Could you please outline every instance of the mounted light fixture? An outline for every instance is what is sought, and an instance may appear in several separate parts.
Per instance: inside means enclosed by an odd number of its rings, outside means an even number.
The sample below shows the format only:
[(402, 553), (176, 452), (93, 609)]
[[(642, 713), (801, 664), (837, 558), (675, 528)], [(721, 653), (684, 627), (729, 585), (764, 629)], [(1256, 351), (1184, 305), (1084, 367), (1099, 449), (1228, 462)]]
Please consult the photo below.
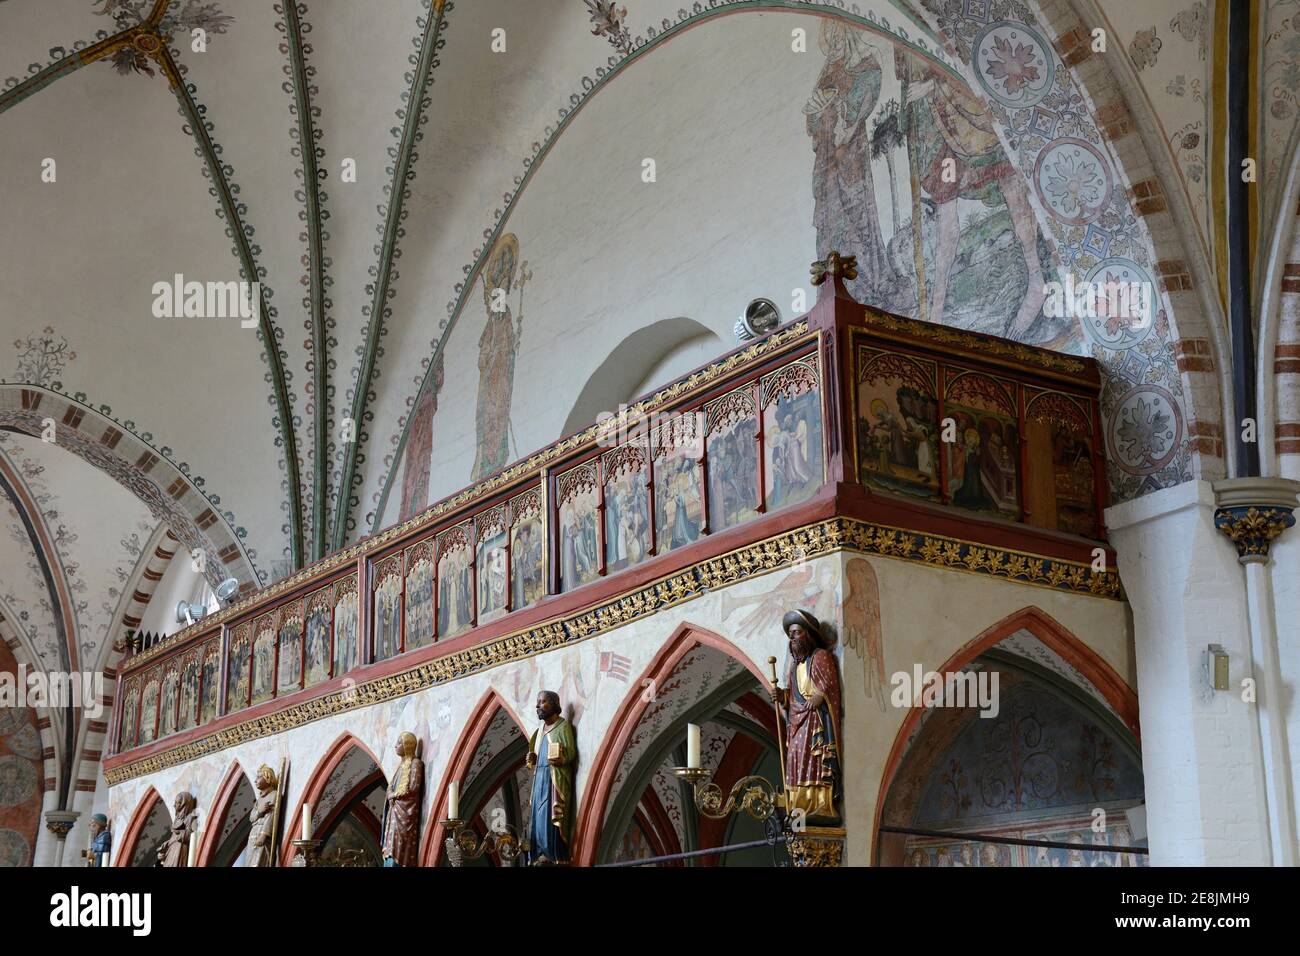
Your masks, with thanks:
[(759, 298), (752, 301), (747, 307), (743, 317), (736, 322), (734, 331), (738, 341), (745, 341), (766, 335), (777, 327), (781, 321), (780, 312), (771, 300), (764, 298)]
[(1209, 644), (1207, 650), (1205, 664), (1207, 678), (1212, 689), (1217, 690), (1228, 690), (1230, 686), (1229, 681), (1229, 653), (1219, 644)]

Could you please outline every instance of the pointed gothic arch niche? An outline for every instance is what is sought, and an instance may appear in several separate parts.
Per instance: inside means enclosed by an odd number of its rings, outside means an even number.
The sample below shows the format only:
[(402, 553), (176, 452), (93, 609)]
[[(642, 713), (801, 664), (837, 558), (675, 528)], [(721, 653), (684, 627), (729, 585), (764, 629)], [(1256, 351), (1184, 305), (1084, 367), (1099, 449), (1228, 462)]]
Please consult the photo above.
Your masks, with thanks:
[(645, 393), (712, 360), (727, 347), (716, 334), (699, 322), (688, 317), (676, 317), (658, 321), (637, 329), (620, 342), (588, 378), (566, 419), (561, 435), (569, 435), (596, 422), (602, 413), (617, 413), (620, 404), (631, 404)]
[(281, 866), (291, 865), (296, 850), (291, 843), (301, 835), (303, 804), (311, 804), (314, 838), (322, 841), (320, 857), (332, 856), (353, 866), (379, 866), (381, 861), (379, 852), (380, 830), (387, 781), (378, 758), (366, 744), (350, 733), (344, 733), (327, 750), (310, 777), (291, 819), (287, 822), (280, 852)]
[(151, 786), (138, 804), (129, 821), (120, 843), (113, 851), (114, 865), (120, 867), (151, 867), (157, 864), (157, 851), (170, 835), (172, 817), (167, 805), (157, 790)]
[(197, 857), (197, 866), (218, 868), (235, 866), (241, 862), (251, 823), (250, 816), (256, 797), (253, 784), (239, 762), (235, 761), (229, 769), (206, 816)]
[[(724, 637), (689, 624), (682, 624), (631, 688), (607, 731), (581, 797), (573, 858), (581, 865), (628, 860), (713, 847), (762, 837), (762, 826), (744, 815), (718, 822), (702, 819), (694, 807), (693, 790), (673, 777), (672, 767), (684, 765), (686, 724), (701, 724), (702, 761), (726, 793), (738, 778), (754, 772), (779, 786), (780, 768), (776, 753), (775, 720), (768, 697), (769, 684), (751, 660)], [(695, 865), (771, 865), (770, 852), (760, 850), (698, 860)], [(653, 696), (644, 691), (650, 685), (658, 690)]]
[[(459, 814), (481, 839), (499, 820), (510, 826), (521, 836), (525, 836), (532, 775), (525, 768), (528, 732), (516, 713), (494, 689), (488, 689), (476, 704), (449, 760), (424, 829), (420, 858), (423, 866), (446, 866), (445, 843), (447, 832), (440, 822), (447, 818), (447, 787), (452, 780), (460, 783)], [(477, 861), (466, 860), (464, 866), (501, 866), (506, 864), (494, 854), (486, 854)]]
[[(1046, 614), (1032, 606), (1013, 614), (971, 641), (937, 670), (941, 673), (964, 671), (998, 681), (998, 713), (984, 719), (977, 708), (911, 708), (905, 718), (888, 759), (877, 804), (874, 852), (878, 866), (1144, 866), (1146, 857), (1135, 854), (1023, 847), (977, 841), (879, 832), (882, 825), (1065, 842), (1088, 846), (1143, 846), (1126, 812), (1144, 801), (1135, 694), (1099, 656)], [(1106, 828), (1101, 834), (1091, 830), (1097, 807), (1105, 811)]]

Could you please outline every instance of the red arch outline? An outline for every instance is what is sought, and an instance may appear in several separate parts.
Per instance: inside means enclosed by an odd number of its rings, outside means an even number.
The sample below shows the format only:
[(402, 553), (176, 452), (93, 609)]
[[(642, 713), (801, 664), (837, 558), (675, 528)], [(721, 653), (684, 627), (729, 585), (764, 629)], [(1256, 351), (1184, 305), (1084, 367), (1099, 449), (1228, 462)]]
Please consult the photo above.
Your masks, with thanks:
[(633, 683), (605, 733), (604, 742), (593, 763), (579, 804), (573, 851), (574, 865), (589, 866), (594, 864), (604, 816), (618, 764), (630, 738), (647, 706), (642, 689), (647, 679), (662, 684), (685, 655), (699, 646), (710, 647), (739, 661), (754, 675), (769, 693), (771, 688), (769, 680), (747, 654), (722, 635), (684, 621), (676, 629), (637, 680)]
[[(1026, 606), (993, 624), (959, 649), (937, 671), (944, 672), (959, 670), (981, 653), (1017, 631), (1026, 630), (1078, 670), (1103, 695), (1140, 745), (1137, 694), (1117, 672), (1094, 650), (1053, 617), (1037, 606)], [(926, 708), (914, 706), (909, 709), (895, 737), (883, 771), (877, 794), (869, 858), (876, 864), (878, 855), (881, 819), (886, 798), (906, 751), (906, 742)]]
[(119, 847), (115, 847), (113, 853), (113, 867), (130, 867), (130, 861), (133, 857), (143, 828), (155, 805), (161, 802), (170, 820), (171, 816), (161, 795), (151, 784), (131, 816)]
[(320, 794), (333, 771), (354, 748), (364, 751), (383, 775), (383, 765), (374, 752), (366, 743), (349, 731), (345, 731), (330, 746), (318, 762), (297, 802), (294, 813), (287, 821), (281, 844), (280, 866), (290, 866), (296, 851), (292, 843), (300, 834), (302, 809), (305, 803), (311, 803), (313, 807), (317, 807)]
[(217, 851), (216, 839), (224, 825), (226, 816), (229, 812), (241, 778), (253, 788), (253, 783), (248, 777), (240, 762), (236, 759), (227, 771), (205, 818), (205, 822), (196, 859), (196, 867), (207, 867), (210, 863), (210, 857)]
[(436, 866), (443, 845), (445, 810), (447, 799), (447, 787), (450, 781), (461, 781), (479, 744), (499, 709), (504, 710), (527, 738), (528, 731), (516, 712), (495, 688), (488, 687), (476, 703), (449, 758), (434, 800), (430, 806), (430, 818), (425, 825), (419, 852), (420, 866)]

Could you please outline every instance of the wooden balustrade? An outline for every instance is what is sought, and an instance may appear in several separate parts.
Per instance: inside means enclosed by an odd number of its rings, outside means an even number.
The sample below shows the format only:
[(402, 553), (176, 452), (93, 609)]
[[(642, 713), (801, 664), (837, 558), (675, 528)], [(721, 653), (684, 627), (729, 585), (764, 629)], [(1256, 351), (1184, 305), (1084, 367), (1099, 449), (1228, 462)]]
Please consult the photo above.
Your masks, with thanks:
[(132, 655), (120, 667), (113, 730), (117, 754), (245, 713), (336, 691), (346, 676), (373, 673), (396, 659), (419, 660), (584, 606), (767, 534), (783, 521), (850, 513), (921, 530), (961, 528), (964, 540), (1019, 544), (1032, 554), (1086, 555), (1103, 536), (1104, 481), (1097, 368), (1091, 360), (885, 314), (853, 302), (837, 274), (829, 274), (813, 311), (423, 512)]

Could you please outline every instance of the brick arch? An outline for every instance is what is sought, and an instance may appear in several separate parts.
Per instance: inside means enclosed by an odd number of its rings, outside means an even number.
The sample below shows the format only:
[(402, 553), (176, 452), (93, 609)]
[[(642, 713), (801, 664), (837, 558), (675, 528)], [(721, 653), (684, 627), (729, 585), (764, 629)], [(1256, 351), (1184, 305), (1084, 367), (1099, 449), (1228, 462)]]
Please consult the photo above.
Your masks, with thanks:
[(163, 811), (171, 818), (171, 813), (159, 792), (151, 785), (143, 796), (129, 820), (121, 841), (114, 840), (113, 857), (113, 866), (127, 868), (135, 853), (140, 836), (148, 819), (157, 804), (162, 804)]
[(1300, 214), (1300, 130), (1299, 126), (1291, 139), (1292, 157), (1283, 186), (1281, 199), (1266, 250), (1259, 294), (1260, 327), (1257, 360), (1257, 404), (1261, 473), (1266, 476), (1300, 478), (1300, 230), (1296, 221)]
[(464, 782), (464, 776), (477, 749), (498, 711), (504, 711), (527, 738), (528, 733), (526, 726), (514, 709), (494, 688), (488, 688), (475, 705), (450, 756), (434, 799), (430, 805), (429, 814), (421, 841), (419, 858), (421, 866), (436, 866), (442, 852), (446, 832), (442, 822), (446, 817), (448, 783), (452, 781)]
[(165, 521), (186, 550), (198, 548), (205, 552), (210, 583), (215, 587), (223, 577), (234, 576), (247, 585), (261, 583), (249, 552), (224, 514), (214, 505), (185, 464), (177, 465), (167, 455), (170, 449), (158, 449), (133, 431), (134, 423), (122, 422), (95, 408), (49, 389), (35, 385), (0, 385), (0, 428), (40, 439), (47, 419), (54, 421), (57, 444), (122, 485), (144, 503), (157, 520)]
[(292, 841), (300, 836), (303, 805), (309, 803), (316, 809), (321, 794), (332, 773), (345, 758), (355, 749), (362, 750), (382, 773), (382, 762), (370, 747), (358, 737), (350, 732), (344, 732), (331, 745), (320, 759), (309, 777), (291, 817), (286, 816), (286, 823), (282, 839), (280, 855), (280, 866), (289, 866), (297, 852)]
[(630, 738), (649, 704), (644, 698), (645, 680), (653, 681), (657, 685), (666, 681), (681, 660), (696, 647), (709, 647), (737, 660), (746, 667), (767, 692), (771, 689), (770, 680), (744, 652), (722, 635), (684, 621), (675, 630), (637, 680), (633, 681), (628, 692), (605, 732), (603, 744), (594, 761), (578, 805), (572, 859), (576, 865), (589, 866), (594, 864), (599, 849), (601, 832), (619, 762)]
[[(1115, 670), (1088, 645), (1043, 610), (1035, 606), (1027, 606), (993, 624), (953, 653), (936, 671), (942, 673), (960, 670), (982, 653), (1018, 631), (1025, 630), (1079, 671), (1116, 712), (1125, 726), (1140, 743), (1137, 694)], [(886, 799), (908, 748), (908, 741), (924, 713), (925, 707), (912, 706), (908, 710), (892, 744), (877, 791), (875, 815), (872, 828), (872, 860), (876, 859), (880, 844), (879, 831)]]
[(196, 867), (205, 867), (210, 865), (211, 859), (218, 849), (218, 840), (242, 779), (252, 789), (253, 783), (237, 759), (235, 760), (227, 771), (220, 786), (204, 819), (203, 829), (196, 859)]

